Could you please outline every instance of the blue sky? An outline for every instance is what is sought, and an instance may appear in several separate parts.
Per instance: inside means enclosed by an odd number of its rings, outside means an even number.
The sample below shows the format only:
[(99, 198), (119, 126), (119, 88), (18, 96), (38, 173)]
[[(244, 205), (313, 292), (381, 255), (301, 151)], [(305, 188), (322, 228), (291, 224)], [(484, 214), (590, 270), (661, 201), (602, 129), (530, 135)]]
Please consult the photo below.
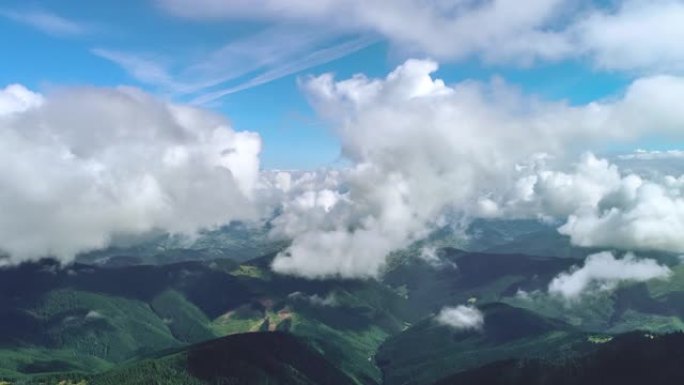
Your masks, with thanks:
[[(0, 4), (0, 35), (7, 37), (0, 40), (0, 51), (12, 53), (10, 59), (1, 61), (0, 86), (18, 82), (42, 93), (56, 87), (92, 85), (101, 86), (133, 85), (174, 101), (196, 103), (223, 113), (232, 121), (236, 129), (256, 131), (262, 136), (264, 145), (262, 160), (263, 168), (305, 168), (334, 165), (340, 161), (338, 144), (330, 130), (315, 115), (297, 86), (297, 77), (333, 71), (341, 79), (361, 72), (370, 77), (383, 77), (409, 56), (432, 57), (431, 52), (403, 53), (389, 38), (373, 33), (356, 34), (310, 28), (277, 20), (232, 19), (204, 20), (180, 17), (165, 11), (154, 1), (123, 0), (115, 2), (79, 0), (66, 1), (44, 0), (40, 1), (5, 1)], [(585, 58), (573, 58), (522, 65), (506, 63), (490, 63), (475, 56), (444, 60), (437, 75), (450, 83), (470, 79), (485, 80), (498, 75), (527, 93), (548, 99), (585, 103), (621, 92), (633, 76), (625, 72), (595, 69)], [(131, 60), (142, 62), (142, 73), (136, 74), (135, 64), (130, 65)], [(226, 89), (228, 94), (219, 97), (211, 95)], [(297, 62), (313, 53), (313, 59)], [(221, 54), (222, 46), (231, 48)], [(200, 84), (210, 80), (210, 87)], [(267, 80), (253, 82), (261, 76)]]

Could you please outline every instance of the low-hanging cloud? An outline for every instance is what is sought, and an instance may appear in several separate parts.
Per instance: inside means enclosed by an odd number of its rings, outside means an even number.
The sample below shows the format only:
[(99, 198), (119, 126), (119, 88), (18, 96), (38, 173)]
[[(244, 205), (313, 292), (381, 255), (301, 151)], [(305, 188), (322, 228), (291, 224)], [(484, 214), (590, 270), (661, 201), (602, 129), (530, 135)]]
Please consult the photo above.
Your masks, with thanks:
[(629, 281), (640, 282), (656, 279), (664, 279), (670, 276), (671, 271), (667, 266), (661, 265), (654, 259), (640, 259), (630, 253), (619, 259), (609, 252), (603, 252), (589, 255), (581, 268), (576, 267), (570, 271), (559, 274), (549, 285), (549, 294), (559, 295), (568, 300), (577, 300), (584, 294), (597, 290), (603, 291), (614, 289), (621, 282)]
[(224, 119), (205, 111), (161, 102), (138, 90), (84, 88), (43, 96), (16, 85), (0, 91), (0, 149), (5, 159), (0, 164), (0, 210), (0, 250), (17, 261), (51, 255), (67, 260), (80, 252), (107, 246), (113, 237), (150, 231), (189, 232), (231, 221), (253, 219), (272, 210), (271, 235), (293, 241), (273, 262), (276, 272), (311, 277), (373, 278), (382, 273), (388, 255), (421, 239), (436, 227), (470, 218), (552, 218), (564, 224), (559, 228), (575, 245), (684, 253), (684, 244), (678, 235), (684, 227), (681, 176), (634, 174), (587, 152), (576, 165), (567, 166), (583, 152), (609, 143), (637, 141), (646, 135), (680, 139), (684, 133), (684, 112), (675, 101), (684, 99), (684, 79), (674, 76), (652, 76), (636, 79), (619, 97), (580, 105), (548, 101), (527, 95), (496, 77), (489, 82), (465, 81), (450, 85), (433, 76), (438, 64), (429, 60), (409, 60), (380, 80), (358, 75), (339, 81), (329, 74), (302, 79), (301, 86), (322, 118), (333, 126), (349, 168), (311, 172), (259, 171), (260, 140), (256, 134), (233, 131)]
[(256, 212), (251, 202), (258, 179), (260, 140), (258, 134), (233, 131), (225, 118), (200, 110), (162, 102), (136, 89), (121, 88), (113, 89), (86, 88), (63, 90), (44, 97), (16, 84), (0, 91), (0, 241), (0, 251), (8, 256), (11, 263), (50, 255), (68, 262), (78, 253), (107, 246), (116, 235), (138, 235), (155, 229), (175, 233), (192, 233), (201, 228), (221, 225), (233, 220), (254, 218)]
[(273, 268), (279, 272), (315, 278), (334, 276), (347, 277), (374, 277), (381, 273), (387, 254), (407, 246), (451, 218), (494, 217), (548, 217), (564, 220), (569, 216), (600, 209), (610, 194), (625, 183), (619, 169), (605, 160), (586, 153), (573, 172), (566, 172), (568, 161), (593, 147), (600, 148), (608, 143), (635, 141), (648, 134), (681, 139), (684, 114), (672, 101), (684, 97), (684, 80), (677, 77), (646, 77), (633, 81), (621, 98), (579, 106), (558, 102), (549, 102), (528, 96), (497, 78), (487, 83), (468, 81), (450, 85), (432, 76), (438, 65), (430, 60), (409, 60), (382, 79), (370, 79), (361, 75), (337, 82), (330, 73), (304, 80), (302, 86), (319, 113), (336, 127), (344, 155), (353, 165), (336, 174), (336, 183), (323, 188), (312, 186), (291, 204), (286, 204), (273, 229), (293, 239), (292, 245), (274, 259)]
[(502, 215), (538, 215), (561, 220), (559, 232), (569, 237), (572, 244), (587, 247), (597, 247), (626, 250), (658, 251), (676, 253), (684, 253), (684, 241), (680, 235), (684, 230), (684, 178), (658, 173), (658, 169), (651, 167), (651, 173), (645, 176), (630, 172), (624, 172), (616, 165), (587, 153), (570, 171), (554, 171), (542, 166), (535, 172), (520, 179), (508, 200), (500, 203)]
[(460, 305), (456, 307), (444, 307), (434, 319), (439, 323), (458, 330), (481, 330), (485, 322), (483, 313), (473, 306)]
[(563, 226), (558, 229), (561, 233), (570, 236), (572, 243), (581, 246), (597, 246), (617, 248), (628, 250), (653, 250), (680, 253), (684, 252), (684, 241), (681, 235), (684, 231), (684, 177), (666, 177), (659, 183), (644, 180), (637, 176), (631, 175), (624, 178), (619, 188), (604, 197), (595, 209), (582, 211), (571, 215)]

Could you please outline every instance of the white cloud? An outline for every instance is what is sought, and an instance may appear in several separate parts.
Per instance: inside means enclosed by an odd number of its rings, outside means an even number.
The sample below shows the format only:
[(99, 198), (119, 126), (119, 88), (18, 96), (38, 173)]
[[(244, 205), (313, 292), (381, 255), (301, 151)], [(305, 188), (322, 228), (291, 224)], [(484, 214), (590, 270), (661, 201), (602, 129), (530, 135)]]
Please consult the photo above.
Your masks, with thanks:
[[(598, 247), (628, 250), (656, 251), (678, 253), (684, 252), (684, 241), (680, 235), (684, 230), (684, 176), (676, 177), (664, 175), (657, 167), (649, 167), (649, 173), (636, 174), (632, 171), (625, 172), (614, 164), (587, 153), (570, 171), (555, 171), (543, 162), (536, 164), (534, 171), (521, 177), (514, 187), (500, 202), (500, 215), (517, 217), (538, 216), (552, 218), (563, 223), (559, 228), (560, 233), (569, 236), (572, 244), (587, 247)], [(660, 154), (637, 153), (636, 156), (657, 156), (652, 159), (660, 159)]]
[(40, 94), (32, 92), (25, 87), (19, 84), (11, 84), (0, 90), (0, 117), (25, 111), (32, 108), (40, 106), (43, 102), (43, 98)]
[(579, 163), (575, 165), (574, 172), (570, 173), (551, 171), (544, 169), (538, 171), (536, 175), (523, 179), (523, 182), (532, 183), (529, 187), (532, 195), (523, 198), (533, 204), (529, 211), (557, 218), (564, 218), (576, 212), (595, 208), (605, 195), (615, 190), (621, 184), (621, 176), (617, 167), (604, 159), (598, 159), (592, 154), (585, 154)]
[(472, 306), (460, 305), (456, 307), (444, 307), (436, 317), (435, 320), (441, 324), (451, 327), (458, 330), (481, 330), (484, 324), (484, 315), (476, 308)]
[(684, 68), (684, 49), (678, 42), (684, 39), (684, 4), (679, 0), (622, 0), (614, 1), (528, 0), (522, 8), (518, 0), (495, 0), (491, 1), (457, 0), (424, 1), (420, 0), (342, 0), (308, 1), (274, 0), (242, 1), (199, 0), (189, 4), (183, 0), (156, 0), (162, 8), (178, 16), (199, 19), (254, 19), (262, 21), (287, 21), (304, 25), (332, 27), (344, 33), (372, 33), (385, 37), (398, 50), (411, 55), (427, 55), (444, 60), (459, 60), (475, 56), (488, 62), (528, 64), (536, 60), (558, 60), (572, 58), (588, 58), (597, 68), (655, 73), (664, 71), (681, 73)]
[(684, 252), (684, 241), (681, 235), (684, 231), (684, 178), (665, 177), (661, 183), (645, 181), (633, 174), (621, 179), (621, 185), (602, 199), (600, 203), (592, 210), (579, 211), (571, 215), (559, 231), (569, 236), (574, 245), (610, 247), (626, 250), (653, 250), (679, 253)]
[(667, 267), (652, 259), (640, 259), (630, 253), (618, 260), (611, 252), (602, 252), (595, 254), (589, 255), (585, 261), (584, 266), (580, 268), (575, 267), (572, 271), (559, 274), (549, 285), (549, 293), (561, 296), (569, 300), (576, 300), (582, 295), (593, 290), (613, 290), (620, 282), (627, 281), (641, 282), (653, 279), (665, 279), (671, 274), (671, 270)]
[(124, 68), (129, 72), (132, 77), (146, 84), (154, 84), (160, 86), (172, 88), (179, 88), (184, 86), (176, 83), (171, 75), (164, 66), (158, 63), (159, 59), (147, 58), (142, 55), (138, 55), (114, 50), (95, 48), (90, 51), (95, 55), (101, 57), (115, 63)]
[(437, 254), (438, 251), (436, 247), (432, 246), (425, 246), (422, 247), (418, 256), (421, 259), (427, 262), (432, 265), (438, 265), (442, 261)]
[(43, 98), (18, 86), (4, 89), (0, 100), (17, 98), (24, 101), (6, 110), (15, 112), (0, 116), (0, 213), (0, 250), (10, 255), (13, 262), (51, 255), (69, 262), (77, 253), (107, 246), (114, 236), (140, 234), (153, 230), (162, 230), (177, 233), (192, 233), (200, 228), (221, 225), (232, 220), (253, 218), (256, 212), (252, 203), (258, 177), (260, 140), (257, 134), (233, 131), (223, 118), (205, 111), (161, 102), (138, 90), (89, 88), (64, 90)]
[(324, 28), (317, 29), (315, 35), (305, 28), (289, 26), (273, 26), (257, 33), (234, 39), (219, 47), (213, 48), (205, 52), (194, 50), (192, 54), (180, 55), (176, 54), (173, 59), (161, 54), (128, 52), (114, 49), (98, 48), (91, 50), (93, 54), (116, 64), (122, 68), (133, 78), (142, 83), (160, 88), (163, 92), (190, 99), (190, 104), (199, 105), (209, 104), (225, 96), (264, 84), (272, 81), (339, 58), (366, 47), (377, 40), (366, 36), (354, 37), (333, 35)]
[(103, 314), (98, 311), (94, 310), (90, 310), (86, 315), (85, 318), (93, 320), (94, 319), (102, 319), (106, 318)]
[(17, 22), (25, 24), (51, 35), (68, 37), (82, 35), (88, 32), (89, 28), (83, 24), (76, 22), (55, 14), (42, 10), (25, 10), (21, 11), (4, 9), (6, 10), (0, 10), (0, 16), (10, 19)]
[(681, 161), (684, 159), (684, 151), (678, 150), (656, 151), (638, 150), (632, 153), (622, 154), (609, 158), (613, 163), (619, 167), (623, 175), (634, 174), (646, 180), (661, 180), (664, 175), (684, 175), (684, 162)]
[(362, 37), (328, 47), (319, 49), (297, 58), (292, 58), (285, 62), (266, 70), (260, 74), (250, 79), (235, 85), (217, 90), (204, 93), (192, 100), (191, 103), (201, 105), (209, 103), (231, 94), (262, 85), (286, 76), (341, 58), (368, 46), (374, 42), (374, 39)]
[[(296, 22), (336, 28), (343, 32), (375, 33), (386, 37), (407, 53), (426, 53), (441, 58), (464, 58), (476, 52), (488, 59), (508, 58), (512, 56), (535, 57), (559, 57), (568, 50), (568, 44), (557, 34), (549, 31), (550, 24), (564, 7), (564, 0), (530, 0), (524, 8), (519, 7), (519, 3), (511, 0), (497, 0), (489, 2), (465, 1), (436, 1), (398, 0), (391, 3), (381, 0), (330, 0), (313, 2), (283, 0), (237, 1), (226, 2), (211, 0), (200, 0), (191, 6), (180, 0), (158, 0), (159, 4), (171, 13), (184, 17), (214, 19), (221, 18), (248, 18)], [(411, 27), (407, 28), (408, 19)]]
[(651, 151), (641, 149), (629, 154), (623, 154), (618, 156), (618, 159), (625, 160), (664, 160), (671, 159), (678, 160), (684, 158), (684, 152), (683, 150)]
[(511, 216), (516, 217), (544, 216), (564, 220), (567, 216), (596, 210), (604, 199), (625, 183), (617, 167), (592, 155), (585, 155), (573, 172), (553, 171), (558, 165), (563, 171), (568, 160), (593, 147), (601, 148), (608, 143), (635, 141), (648, 134), (680, 139), (684, 133), (684, 112), (671, 101), (684, 98), (684, 80), (674, 77), (650, 77), (636, 80), (621, 98), (579, 106), (544, 101), (524, 95), (497, 78), (486, 84), (468, 81), (449, 86), (430, 75), (438, 68), (434, 62), (409, 60), (383, 79), (370, 79), (360, 75), (338, 82), (329, 74), (303, 80), (302, 86), (319, 113), (336, 127), (344, 155), (353, 165), (339, 173), (336, 184), (323, 188), (311, 186), (307, 202), (326, 190), (338, 198), (324, 210), (318, 205), (287, 205), (275, 222), (275, 231), (293, 239), (292, 246), (277, 257), (273, 265), (276, 271), (313, 277), (374, 277), (382, 272), (387, 254), (407, 246), (423, 236), (446, 217), (454, 218)]
[(571, 33), (576, 34), (579, 46), (576, 50), (587, 52), (600, 69), (657, 72), (672, 72), (681, 73), (684, 69), (684, 49), (678, 42), (684, 39), (684, 3), (679, 0), (626, 0), (617, 2), (616, 6), (605, 9), (598, 9), (583, 18), (580, 18), (572, 28)]

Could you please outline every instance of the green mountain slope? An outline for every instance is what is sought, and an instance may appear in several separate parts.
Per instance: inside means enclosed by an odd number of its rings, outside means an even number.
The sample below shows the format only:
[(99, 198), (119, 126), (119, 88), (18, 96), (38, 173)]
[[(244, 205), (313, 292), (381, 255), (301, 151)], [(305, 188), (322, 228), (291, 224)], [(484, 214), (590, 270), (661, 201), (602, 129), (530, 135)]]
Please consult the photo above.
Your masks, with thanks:
[[(388, 384), (427, 384), (441, 377), (513, 357), (536, 357), (543, 353), (569, 358), (593, 347), (588, 338), (639, 330), (666, 332), (684, 329), (681, 319), (684, 314), (684, 267), (671, 265), (675, 273), (671, 280), (621, 284), (614, 292), (600, 292), (572, 305), (546, 294), (547, 285), (558, 273), (568, 270), (578, 260), (516, 254), (471, 253), (448, 248), (438, 250), (439, 261), (426, 261), (406, 252), (395, 255), (381, 280), (310, 280), (274, 274), (270, 269), (273, 254), (240, 264), (228, 259), (183, 262), (159, 265), (92, 265), (76, 264), (61, 268), (49, 260), (0, 270), (0, 377), (22, 382), (57, 372), (70, 372), (77, 378), (109, 370), (116, 370), (143, 357), (228, 335), (265, 332), (285, 332), (301, 338), (357, 384), (379, 384), (384, 380)], [(434, 322), (434, 316), (445, 306), (455, 306), (471, 302), (486, 314), (483, 331), (457, 331)]]
[[(408, 320), (404, 298), (378, 281), (313, 281), (276, 275), (269, 268), (271, 256), (242, 265), (226, 260), (181, 263), (159, 266), (148, 265), (113, 267), (91, 266), (78, 264), (62, 269), (49, 261), (0, 270), (0, 318), (4, 330), (0, 334), (0, 365), (7, 376), (19, 377), (54, 371), (98, 371), (137, 357), (159, 351), (237, 333), (280, 330), (304, 337), (322, 351), (333, 358), (335, 363), (361, 383), (378, 383), (381, 374), (371, 358), (384, 339), (401, 331)], [(84, 357), (96, 362), (81, 366)]]
[(356, 383), (317, 351), (298, 338), (285, 332), (239, 334), (205, 342), (155, 357), (125, 364), (100, 374), (88, 376), (70, 375), (56, 375), (33, 379), (27, 383), (38, 384), (83, 383), (90, 385), (175, 385), (229, 384), (308, 385), (350, 385)]
[(591, 344), (587, 340), (587, 335), (561, 322), (544, 318), (532, 312), (502, 304), (490, 304), (480, 308), (484, 315), (484, 325), (482, 330), (457, 330), (431, 319), (419, 323), (404, 332), (389, 339), (379, 349), (376, 360), (383, 370), (385, 384), (426, 384), (446, 375), (505, 359), (516, 357), (533, 357), (546, 355), (565, 356), (589, 348)]
[(440, 261), (436, 264), (409, 255), (393, 261), (383, 279), (386, 284), (404, 291), (413, 312), (417, 314), (425, 315), (438, 311), (442, 306), (463, 304), (473, 297), (478, 303), (497, 302), (508, 296), (514, 296), (518, 290), (532, 291), (537, 290), (545, 290), (551, 279), (560, 272), (566, 270), (578, 261), (573, 260), (515, 254), (500, 254), (472, 253), (450, 248), (438, 250)]
[(117, 239), (114, 246), (105, 249), (87, 253), (77, 256), (77, 261), (81, 263), (114, 266), (128, 266), (146, 264), (160, 265), (191, 261), (209, 261), (219, 259), (228, 259), (241, 263), (268, 254), (277, 252), (287, 245), (287, 241), (270, 239), (268, 226), (255, 227), (237, 223), (232, 223), (214, 230), (205, 230), (193, 237), (163, 233), (146, 235), (143, 239)]
[(435, 385), (485, 384), (490, 385), (601, 385), (605, 384), (638, 385), (646, 384), (657, 385), (684, 384), (684, 373), (681, 369), (681, 364), (684, 359), (684, 334), (679, 333), (661, 336), (645, 335), (641, 333), (631, 333), (618, 337), (607, 343), (598, 346), (588, 354), (560, 360), (525, 360), (515, 359), (497, 362), (475, 369), (459, 373), (437, 381)]

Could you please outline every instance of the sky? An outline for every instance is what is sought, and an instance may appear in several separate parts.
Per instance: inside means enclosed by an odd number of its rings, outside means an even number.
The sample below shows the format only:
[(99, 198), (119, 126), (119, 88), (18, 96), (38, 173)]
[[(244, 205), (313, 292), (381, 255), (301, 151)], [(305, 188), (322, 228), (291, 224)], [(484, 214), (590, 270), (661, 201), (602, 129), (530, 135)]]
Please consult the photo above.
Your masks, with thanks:
[[(409, 57), (445, 59), (436, 75), (449, 82), (471, 79), (485, 80), (500, 77), (528, 92), (546, 98), (581, 103), (612, 96), (624, 89), (634, 74), (598, 69), (585, 57), (572, 57), (532, 63), (483, 59), (476, 49), (453, 58), (433, 49), (422, 49), (415, 43), (409, 45), (416, 53), (405, 50), (404, 42), (397, 42), (368, 27), (323, 26), (320, 21), (308, 22), (306, 16), (285, 18), (244, 14), (241, 1), (225, 1), (235, 9), (221, 17), (188, 14), (173, 1), (131, 0), (96, 2), (82, 0), (60, 1), (4, 1), (0, 5), (0, 34), (9, 37), (0, 41), (1, 52), (12, 52), (11, 60), (3, 60), (0, 84), (21, 83), (35, 90), (48, 90), (59, 87), (87, 85), (107, 86), (134, 85), (169, 100), (201, 105), (226, 115), (237, 129), (259, 132), (264, 139), (263, 168), (299, 169), (338, 165), (340, 161), (339, 143), (313, 111), (299, 89), (298, 78), (332, 72), (343, 78), (360, 72), (370, 76), (382, 76)], [(211, 7), (213, 2), (204, 0), (199, 7)], [(663, 147), (662, 143), (650, 143), (651, 147)]]
[[(603, 250), (587, 261), (586, 269), (558, 280), (557, 292), (573, 296), (594, 280), (645, 279), (668, 274), (647, 256), (652, 252), (684, 254), (684, 182), (681, 144), (684, 137), (684, 26), (684, 0), (528, 0), (522, 8), (518, 0), (270, 0), (4, 1), (0, 4), (0, 52), (0, 213), (0, 265), (51, 256), (69, 263), (77, 254), (110, 246), (123, 236), (140, 236), (157, 231), (190, 235), (237, 220), (259, 226), (269, 223), (269, 236), (291, 242), (272, 262), (274, 271), (312, 278), (372, 278), (380, 275), (390, 254), (408, 247), (439, 228), (463, 226), (473, 219), (535, 219), (556, 227), (573, 245)], [(612, 266), (623, 266), (628, 273), (611, 276)]]

